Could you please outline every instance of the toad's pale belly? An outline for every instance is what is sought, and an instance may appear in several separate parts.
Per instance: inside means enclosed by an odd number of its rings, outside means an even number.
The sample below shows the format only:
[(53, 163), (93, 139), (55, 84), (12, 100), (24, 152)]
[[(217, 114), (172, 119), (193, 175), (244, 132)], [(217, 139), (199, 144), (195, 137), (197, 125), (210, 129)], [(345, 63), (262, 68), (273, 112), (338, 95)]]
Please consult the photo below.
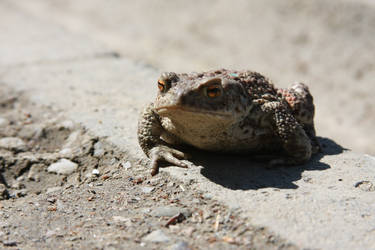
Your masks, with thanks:
[(192, 125), (187, 126), (174, 122), (167, 118), (163, 118), (162, 125), (167, 132), (172, 134), (177, 139), (179, 143), (187, 144), (203, 150), (224, 152), (233, 153), (243, 153), (273, 150), (273, 149), (281, 147), (281, 143), (278, 137), (273, 134), (271, 128), (254, 128), (249, 125), (240, 127), (236, 124), (226, 124), (218, 122), (214, 124), (201, 123), (197, 126)]

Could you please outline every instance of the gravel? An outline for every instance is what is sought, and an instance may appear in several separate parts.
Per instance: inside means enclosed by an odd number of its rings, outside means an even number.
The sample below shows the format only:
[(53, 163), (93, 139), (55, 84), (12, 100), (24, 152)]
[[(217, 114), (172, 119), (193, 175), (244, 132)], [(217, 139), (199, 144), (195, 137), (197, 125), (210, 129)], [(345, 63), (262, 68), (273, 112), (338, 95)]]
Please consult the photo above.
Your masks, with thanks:
[(0, 139), (0, 148), (16, 151), (23, 151), (26, 149), (26, 145), (24, 141), (22, 139), (15, 137), (5, 137)]
[(57, 162), (50, 165), (47, 170), (50, 172), (64, 175), (68, 175), (73, 173), (78, 167), (78, 164), (75, 163), (67, 159), (62, 159)]

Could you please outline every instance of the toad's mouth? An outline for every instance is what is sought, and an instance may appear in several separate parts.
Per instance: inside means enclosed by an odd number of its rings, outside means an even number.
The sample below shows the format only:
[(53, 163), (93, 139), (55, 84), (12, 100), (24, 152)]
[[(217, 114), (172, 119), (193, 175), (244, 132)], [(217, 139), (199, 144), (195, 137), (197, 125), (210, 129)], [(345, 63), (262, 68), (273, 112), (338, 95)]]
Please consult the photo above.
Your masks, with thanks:
[(231, 114), (218, 111), (206, 110), (202, 109), (198, 109), (190, 107), (172, 106), (161, 106), (163, 107), (158, 107), (153, 109), (156, 113), (163, 116), (163, 115), (167, 115), (173, 111), (177, 111), (186, 112), (194, 114), (205, 114), (213, 116), (222, 117), (231, 117)]

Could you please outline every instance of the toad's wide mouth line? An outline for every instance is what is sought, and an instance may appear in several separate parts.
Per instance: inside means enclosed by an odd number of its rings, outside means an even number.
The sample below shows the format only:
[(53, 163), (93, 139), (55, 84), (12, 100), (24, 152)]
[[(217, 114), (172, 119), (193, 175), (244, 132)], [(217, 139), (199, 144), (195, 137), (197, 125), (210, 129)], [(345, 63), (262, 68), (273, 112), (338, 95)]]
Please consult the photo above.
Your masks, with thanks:
[(190, 108), (177, 106), (161, 106), (163, 107), (158, 107), (153, 109), (155, 112), (161, 115), (164, 113), (168, 113), (168, 111), (173, 110), (178, 110), (184, 112), (194, 113), (199, 114), (206, 114), (215, 116), (226, 117), (230, 117), (231, 115), (231, 114), (215, 111), (206, 110)]

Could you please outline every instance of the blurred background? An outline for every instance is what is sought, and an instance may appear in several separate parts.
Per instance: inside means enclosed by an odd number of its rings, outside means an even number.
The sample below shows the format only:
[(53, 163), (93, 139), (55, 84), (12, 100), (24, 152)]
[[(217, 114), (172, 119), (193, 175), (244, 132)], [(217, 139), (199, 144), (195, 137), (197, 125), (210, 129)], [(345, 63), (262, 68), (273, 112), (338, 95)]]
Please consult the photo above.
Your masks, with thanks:
[[(33, 0), (31, 1), (8, 1), (13, 5), (43, 20), (57, 23), (71, 32), (82, 34), (104, 44), (121, 55), (153, 66), (160, 71), (175, 71), (179, 72), (200, 71), (216, 68), (247, 69), (258, 71), (272, 79), (276, 86), (286, 87), (295, 81), (302, 81), (309, 85), (316, 104), (316, 124), (317, 134), (334, 140), (343, 147), (375, 155), (375, 13), (375, 0), (336, 0), (332, 1), (270, 0), (200, 1), (166, 0), (161, 1), (141, 0), (134, 1), (116, 0)], [(155, 91), (153, 83), (150, 83), (150, 91)]]

